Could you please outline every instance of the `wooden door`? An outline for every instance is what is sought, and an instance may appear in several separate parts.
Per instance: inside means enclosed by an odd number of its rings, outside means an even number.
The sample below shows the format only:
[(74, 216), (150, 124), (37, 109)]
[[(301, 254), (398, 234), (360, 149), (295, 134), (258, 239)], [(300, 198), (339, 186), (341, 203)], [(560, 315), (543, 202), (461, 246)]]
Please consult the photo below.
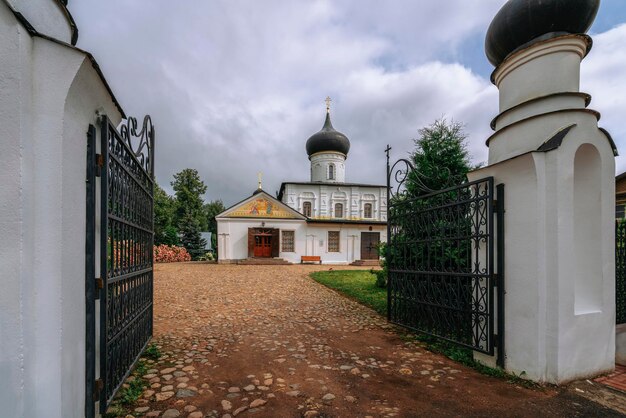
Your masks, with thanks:
[(279, 257), (280, 247), (279, 248), (280, 240), (280, 233), (279, 229), (274, 229), (272, 230), (271, 243), (271, 252), (270, 256), (273, 257)]
[(272, 258), (272, 236), (267, 234), (259, 234), (254, 236), (254, 257), (267, 258)]
[(362, 232), (361, 237), (361, 260), (374, 260), (379, 259), (378, 248), (380, 241), (380, 232)]

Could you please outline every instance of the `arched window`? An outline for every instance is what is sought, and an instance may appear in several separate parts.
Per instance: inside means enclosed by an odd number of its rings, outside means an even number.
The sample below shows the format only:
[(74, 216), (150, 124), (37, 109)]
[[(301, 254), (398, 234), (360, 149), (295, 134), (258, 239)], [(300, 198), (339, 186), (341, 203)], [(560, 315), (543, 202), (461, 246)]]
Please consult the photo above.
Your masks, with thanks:
[(311, 202), (304, 202), (303, 205), (303, 214), (308, 217), (311, 217), (312, 207), (312, 206)]
[(334, 180), (335, 178), (335, 168), (334, 164), (329, 164), (328, 171), (328, 179), (330, 180)]
[(338, 218), (343, 218), (343, 204), (341, 203), (336, 203), (335, 206), (335, 217)]
[(370, 203), (366, 203), (364, 206), (364, 218), (372, 218), (372, 204)]

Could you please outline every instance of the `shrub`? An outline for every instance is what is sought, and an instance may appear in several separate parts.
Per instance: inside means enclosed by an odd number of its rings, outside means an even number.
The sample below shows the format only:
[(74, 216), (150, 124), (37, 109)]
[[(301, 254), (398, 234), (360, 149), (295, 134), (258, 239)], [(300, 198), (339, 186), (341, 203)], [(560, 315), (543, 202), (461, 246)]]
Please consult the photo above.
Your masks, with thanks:
[(380, 288), (386, 288), (387, 284), (387, 271), (385, 270), (373, 270), (372, 268), (371, 272), (376, 278), (376, 286)]
[(180, 262), (191, 261), (191, 256), (184, 247), (170, 246), (164, 244), (153, 247), (154, 261), (157, 263), (163, 263)]
[(386, 258), (387, 244), (385, 243), (381, 243), (378, 248), (380, 259), (380, 264), (383, 270), (371, 270), (371, 273), (376, 276), (376, 286), (380, 288), (387, 288), (387, 282), (388, 270)]
[(214, 255), (212, 251), (208, 251), (210, 252), (206, 252), (206, 254), (198, 258), (198, 261), (215, 261), (215, 259)]

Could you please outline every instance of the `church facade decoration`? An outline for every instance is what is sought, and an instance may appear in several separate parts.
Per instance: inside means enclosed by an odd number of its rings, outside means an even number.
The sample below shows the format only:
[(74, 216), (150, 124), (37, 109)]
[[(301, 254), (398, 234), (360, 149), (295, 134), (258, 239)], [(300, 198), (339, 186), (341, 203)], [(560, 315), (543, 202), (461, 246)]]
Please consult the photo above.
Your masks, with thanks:
[(297, 218), (292, 212), (287, 210), (269, 199), (263, 197), (254, 199), (239, 206), (234, 209), (227, 214), (228, 217), (255, 218), (289, 219), (295, 219)]
[(222, 263), (238, 263), (248, 259), (271, 258), (293, 263), (314, 259), (324, 264), (340, 264), (363, 263), (378, 265), (379, 244), (386, 242), (387, 192), (386, 186), (345, 182), (346, 162), (351, 144), (346, 135), (335, 130), (330, 120), (329, 99), (324, 127), (306, 141), (306, 149), (311, 165), (309, 182), (283, 182), (276, 197), (263, 191), (259, 174), (258, 189), (253, 194), (216, 217), (218, 228), (218, 260)]

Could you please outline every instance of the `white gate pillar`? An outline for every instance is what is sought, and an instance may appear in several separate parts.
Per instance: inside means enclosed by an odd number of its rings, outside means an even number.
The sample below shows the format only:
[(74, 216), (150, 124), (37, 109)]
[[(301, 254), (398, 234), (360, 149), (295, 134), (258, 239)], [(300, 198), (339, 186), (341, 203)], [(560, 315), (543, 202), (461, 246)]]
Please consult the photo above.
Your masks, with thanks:
[(615, 352), (614, 179), (616, 150), (610, 134), (598, 127), (599, 114), (587, 108), (591, 98), (579, 90), (580, 64), (591, 48), (591, 38), (584, 34), (595, 18), (600, 0), (573, 0), (564, 7), (564, 2), (510, 0), (500, 11), (490, 26), (486, 43), (487, 55), (496, 68), (491, 78), (500, 92), (500, 113), (492, 123), (495, 133), (488, 139), (489, 165), (470, 174), (470, 180), (494, 175), (495, 183), (506, 183), (505, 216), (505, 369), (536, 381), (560, 383), (596, 375), (613, 369)]

